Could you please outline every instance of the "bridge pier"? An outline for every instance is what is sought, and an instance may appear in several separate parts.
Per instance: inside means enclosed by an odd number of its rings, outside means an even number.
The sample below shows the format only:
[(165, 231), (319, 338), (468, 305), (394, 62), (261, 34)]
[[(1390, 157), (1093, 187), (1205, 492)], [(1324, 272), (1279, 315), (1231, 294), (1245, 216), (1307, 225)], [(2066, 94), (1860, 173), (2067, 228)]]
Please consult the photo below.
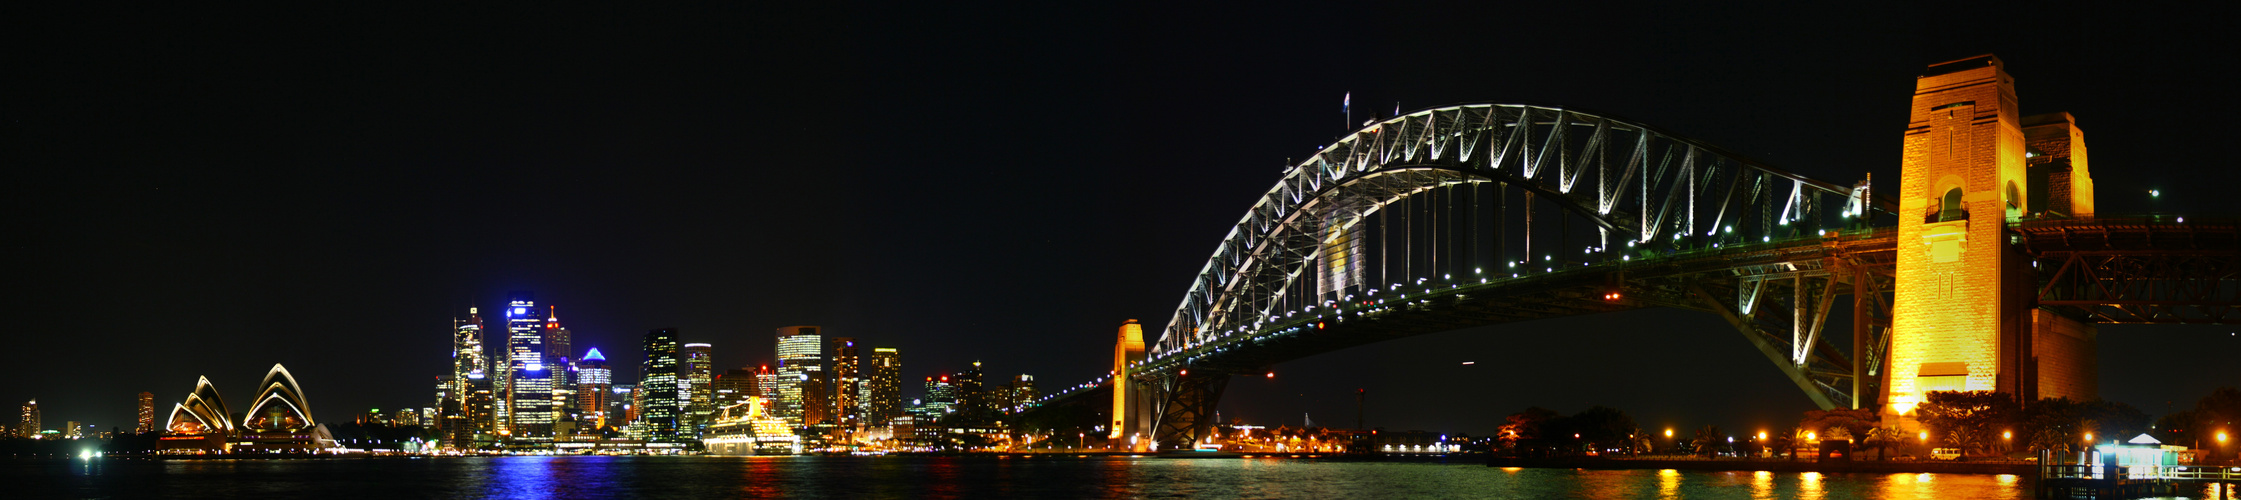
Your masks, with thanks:
[(2009, 226), (2031, 213), (2091, 217), (2093, 195), (2081, 133), (2071, 126), (2067, 114), (2020, 117), (2013, 81), (1997, 58), (1987, 55), (1932, 65), (1918, 81), (1905, 141), (1900, 199), (1896, 289), (1886, 413), (1903, 419), (1933, 391), (1999, 391), (2029, 402), (2045, 396), (2092, 400), (2098, 395), (2092, 381), (2094, 331), (2090, 325), (2039, 310), (2033, 298), (2038, 282), (2031, 255), (2012, 242)]

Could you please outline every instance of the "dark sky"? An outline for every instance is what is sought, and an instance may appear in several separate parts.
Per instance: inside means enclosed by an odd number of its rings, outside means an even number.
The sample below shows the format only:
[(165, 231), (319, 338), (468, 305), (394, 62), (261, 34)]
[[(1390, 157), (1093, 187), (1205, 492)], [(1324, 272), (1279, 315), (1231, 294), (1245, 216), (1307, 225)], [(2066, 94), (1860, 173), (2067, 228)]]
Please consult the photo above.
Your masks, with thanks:
[[(242, 406), (272, 362), (288, 364), (323, 421), (371, 408), (425, 407), (448, 360), (446, 329), (470, 305), (492, 308), (512, 289), (557, 305), (579, 348), (600, 347), (634, 379), (637, 338), (650, 328), (678, 326), (686, 341), (715, 343), (718, 369), (770, 362), (775, 327), (804, 324), (902, 350), (906, 380), (986, 362), (992, 377), (1031, 372), (1049, 387), (1085, 381), (1108, 369), (1114, 327), (1132, 317), (1160, 329), (1216, 243), (1285, 167), (1341, 133), (1340, 96), (1352, 92), (1357, 116), (1464, 102), (1546, 103), (1607, 112), (1721, 145), (1780, 167), (1846, 185), (1869, 173), (1895, 182), (1912, 78), (1927, 64), (1991, 51), (2008, 62), (2026, 113), (2072, 111), (2086, 134), (2103, 214), (2146, 210), (2145, 189), (2164, 189), (2161, 209), (2233, 214), (2230, 121), (2241, 113), (2227, 78), (2237, 41), (2219, 12), (2077, 10), (2040, 4), (1961, 2), (1822, 12), (1781, 7), (1288, 4), (1273, 7), (859, 4), (761, 1), (727, 10), (35, 10), (5, 6), (7, 91), (0, 94), (0, 257), (5, 263), (1, 401), (40, 400), (50, 429), (67, 419), (130, 428), (135, 393), (151, 390), (166, 409), (206, 374)], [(1733, 330), (1709, 315), (1668, 309), (1483, 328), (1388, 342), (1280, 365), (1277, 380), (1239, 379), (1224, 404), (1225, 415), (1265, 423), (1351, 423), (1354, 388), (1369, 389), (1372, 427), (1489, 432), (1502, 415), (1536, 404), (1569, 413), (1600, 403), (1632, 412), (1645, 428), (1718, 424), (1734, 429), (1789, 423), (1811, 404)], [(2146, 326), (2102, 329), (2102, 393), (2158, 414), (2241, 379), (2231, 327)]]

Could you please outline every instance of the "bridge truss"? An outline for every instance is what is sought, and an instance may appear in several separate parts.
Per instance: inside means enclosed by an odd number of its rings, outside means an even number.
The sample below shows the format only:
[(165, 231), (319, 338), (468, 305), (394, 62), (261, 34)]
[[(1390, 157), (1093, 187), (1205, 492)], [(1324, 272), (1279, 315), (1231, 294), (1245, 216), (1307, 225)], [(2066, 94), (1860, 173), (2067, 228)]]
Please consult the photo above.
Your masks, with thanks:
[[(1365, 126), (1289, 169), (1228, 233), (1199, 272), (1147, 360), (1130, 371), (1134, 382), (1154, 394), (1153, 425), (1163, 443), (1200, 437), (1220, 388), (1212, 374), (1255, 373), (1285, 359), (1396, 337), (1504, 322), (1644, 307), (1678, 307), (1719, 313), (1778, 365), (1822, 408), (1851, 407), (1868, 391), (1889, 322), (1890, 237), (1864, 238), (1876, 217), (1895, 213), (1896, 203), (1872, 197), (1866, 181), (1847, 187), (1784, 172), (1710, 145), (1625, 120), (1560, 108), (1485, 103), (1421, 110)], [(1848, 346), (1822, 331), (1839, 297), (1850, 297), (1854, 326)]]

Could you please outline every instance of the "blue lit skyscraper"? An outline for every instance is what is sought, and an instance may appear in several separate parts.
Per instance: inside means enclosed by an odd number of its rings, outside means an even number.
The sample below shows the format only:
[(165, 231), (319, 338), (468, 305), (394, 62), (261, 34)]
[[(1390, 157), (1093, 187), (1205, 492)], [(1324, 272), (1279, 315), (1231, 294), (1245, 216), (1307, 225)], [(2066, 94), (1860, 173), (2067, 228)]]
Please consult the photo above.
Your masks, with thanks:
[(543, 311), (538, 311), (530, 291), (510, 292), (507, 310), (509, 368), (511, 372), (507, 382), (511, 384), (509, 395), (510, 437), (517, 441), (551, 441), (554, 410), (551, 384), (553, 367), (546, 364), (544, 342)]
[(607, 411), (610, 392), (612, 386), (611, 373), (606, 360), (602, 353), (594, 346), (578, 363), (576, 402), (582, 413), (579, 419), (588, 423), (594, 430), (611, 425), (607, 420)]

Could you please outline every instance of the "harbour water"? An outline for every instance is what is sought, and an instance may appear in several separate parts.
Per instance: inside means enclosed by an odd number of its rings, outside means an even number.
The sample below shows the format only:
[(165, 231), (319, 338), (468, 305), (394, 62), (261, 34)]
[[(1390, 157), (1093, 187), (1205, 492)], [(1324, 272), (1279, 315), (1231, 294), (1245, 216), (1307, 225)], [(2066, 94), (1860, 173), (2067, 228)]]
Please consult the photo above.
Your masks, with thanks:
[(1492, 468), (1473, 462), (1370, 462), (1300, 459), (1179, 459), (1108, 457), (632, 457), (572, 456), (562, 457), (405, 458), (269, 460), (0, 460), (8, 498), (730, 498), (753, 497), (844, 498), (1157, 498), (1605, 498), (1992, 499), (2031, 498), (2031, 478), (2008, 475), (1944, 474), (1837, 474), (1742, 471), (1607, 470)]

